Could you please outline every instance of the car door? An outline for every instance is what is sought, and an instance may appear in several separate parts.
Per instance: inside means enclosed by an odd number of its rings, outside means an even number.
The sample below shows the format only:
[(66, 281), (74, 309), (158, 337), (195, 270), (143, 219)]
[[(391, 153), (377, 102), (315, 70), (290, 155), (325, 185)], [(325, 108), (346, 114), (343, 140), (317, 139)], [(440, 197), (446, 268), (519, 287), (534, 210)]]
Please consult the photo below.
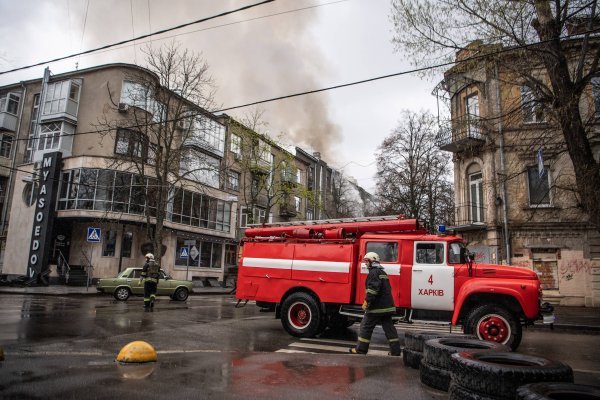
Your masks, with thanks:
[(144, 281), (140, 282), (141, 274), (142, 270), (140, 269), (134, 269), (132, 273), (128, 279), (127, 278), (127, 283), (131, 289), (132, 293), (136, 294), (137, 295), (143, 295), (144, 291), (143, 282)]
[(172, 279), (169, 279), (168, 275), (162, 270), (160, 270), (160, 278), (158, 284), (157, 291), (157, 295), (172, 295), (173, 291), (172, 284)]
[(412, 269), (411, 290), (411, 304), (413, 309), (441, 310), (448, 311), (453, 310), (454, 296), (454, 268), (448, 265), (446, 258), (446, 243), (441, 241), (433, 242), (426, 242), (414, 241), (414, 256)]

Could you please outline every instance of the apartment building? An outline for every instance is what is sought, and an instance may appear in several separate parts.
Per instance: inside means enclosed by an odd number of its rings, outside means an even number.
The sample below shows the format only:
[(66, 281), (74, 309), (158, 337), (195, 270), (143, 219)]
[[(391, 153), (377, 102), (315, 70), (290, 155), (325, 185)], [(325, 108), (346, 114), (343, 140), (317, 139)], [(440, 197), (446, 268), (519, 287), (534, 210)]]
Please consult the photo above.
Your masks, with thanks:
[[(503, 62), (497, 63), (485, 58), (458, 64), (447, 71), (434, 93), (450, 107), (451, 120), (440, 122), (439, 148), (453, 153), (455, 194), (455, 226), (450, 227), (468, 242), (480, 262), (502, 263), (534, 269), (540, 277), (546, 299), (558, 304), (600, 306), (600, 287), (597, 282), (600, 275), (600, 236), (578, 204), (577, 195), (571, 190), (574, 177), (573, 165), (567, 151), (564, 138), (556, 122), (552, 120), (533, 90), (510, 67), (511, 52), (505, 52)], [(600, 158), (600, 119), (600, 78), (594, 78), (582, 97), (580, 108), (585, 121), (589, 122), (588, 130), (596, 160)], [(477, 41), (456, 54), (457, 61), (493, 50)], [(548, 81), (542, 69), (536, 69), (537, 80)]]
[[(94, 278), (109, 277), (128, 267), (144, 265), (144, 253), (154, 251), (151, 236), (156, 229), (157, 215), (165, 211), (161, 266), (176, 279), (225, 278), (228, 255), (236, 253), (237, 199), (222, 187), (226, 128), (215, 116), (171, 92), (159, 90), (151, 94), (138, 77), (159, 86), (158, 77), (149, 71), (129, 64), (110, 64), (54, 75), (47, 69), (44, 77), (0, 87), (0, 196), (2, 200), (1, 240), (2, 274), (35, 276), (50, 273), (50, 278), (56, 278), (67, 269), (86, 268)], [(175, 151), (169, 155), (144, 129), (165, 130), (168, 123), (173, 125)], [(169, 173), (174, 178), (159, 184), (155, 166), (164, 161), (158, 156), (167, 157), (175, 165)], [(167, 107), (184, 107), (189, 118), (166, 121)], [(163, 211), (154, 200), (161, 189), (168, 191), (168, 205)], [(158, 99), (159, 93), (176, 101), (169, 105)]]

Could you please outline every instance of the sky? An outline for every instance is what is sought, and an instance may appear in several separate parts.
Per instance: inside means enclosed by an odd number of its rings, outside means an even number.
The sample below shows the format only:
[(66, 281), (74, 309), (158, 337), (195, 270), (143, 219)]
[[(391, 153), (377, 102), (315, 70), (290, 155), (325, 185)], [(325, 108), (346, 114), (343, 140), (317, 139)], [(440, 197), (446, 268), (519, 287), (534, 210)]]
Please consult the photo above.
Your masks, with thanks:
[[(413, 68), (402, 53), (394, 51), (390, 18), (390, 0), (278, 0), (251, 9), (109, 50), (48, 64), (53, 74), (115, 62), (144, 64), (143, 45), (157, 47), (175, 41), (182, 47), (202, 54), (217, 85), (216, 99), (223, 109), (276, 97), (354, 82), (409, 70)], [(423, 79), (413, 74), (267, 103), (260, 106), (269, 135), (291, 145), (298, 145), (310, 151), (319, 151), (325, 161), (356, 179), (359, 185), (375, 193), (376, 156), (379, 146), (398, 124), (402, 110), (437, 112), (436, 99), (430, 93), (441, 76)], [(0, 29), (0, 71), (27, 65), (121, 41), (259, 2), (246, 0), (101, 0), (0, 0), (0, 15), (4, 16)], [(45, 65), (13, 73), (0, 74), (0, 86), (28, 79), (41, 78)], [(234, 117), (241, 118), (252, 111), (251, 107), (225, 111)]]

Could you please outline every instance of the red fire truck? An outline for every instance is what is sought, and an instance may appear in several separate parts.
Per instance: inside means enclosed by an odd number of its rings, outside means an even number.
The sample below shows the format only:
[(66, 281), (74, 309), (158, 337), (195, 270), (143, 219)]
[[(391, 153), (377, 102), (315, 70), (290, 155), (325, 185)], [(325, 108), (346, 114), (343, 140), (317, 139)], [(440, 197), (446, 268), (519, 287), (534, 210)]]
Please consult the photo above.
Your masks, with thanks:
[[(362, 259), (367, 252), (377, 252), (390, 280), (397, 310), (396, 320), (403, 323), (424, 322), (453, 325), (461, 324), (465, 333), (475, 334), (481, 339), (504, 343), (516, 349), (521, 340), (523, 326), (552, 311), (550, 306), (542, 307), (540, 282), (536, 273), (526, 268), (474, 263), (461, 238), (454, 236), (428, 234), (419, 220), (394, 216), (370, 218), (297, 222), (265, 225), (246, 229), (239, 267), (236, 295), (239, 301), (255, 300), (261, 309), (274, 311), (288, 334), (299, 337), (313, 337), (323, 332), (327, 327), (337, 328), (350, 325), (362, 318), (363, 313), (360, 307), (364, 299), (367, 268)], [(551, 322), (552, 318), (547, 315), (544, 322)]]

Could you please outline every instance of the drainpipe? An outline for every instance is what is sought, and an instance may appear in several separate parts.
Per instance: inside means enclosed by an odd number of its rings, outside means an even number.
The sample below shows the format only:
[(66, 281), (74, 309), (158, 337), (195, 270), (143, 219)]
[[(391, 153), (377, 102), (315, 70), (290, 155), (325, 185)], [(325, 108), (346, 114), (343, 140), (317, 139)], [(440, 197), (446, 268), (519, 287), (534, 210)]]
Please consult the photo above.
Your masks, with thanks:
[(25, 101), (27, 93), (27, 89), (23, 82), (21, 82), (21, 86), (23, 90), (20, 103), (19, 119), (16, 131), (15, 140), (14, 139), (15, 144), (14, 149), (12, 149), (13, 155), (12, 153), (11, 168), (8, 181), (6, 189), (4, 206), (2, 212), (2, 217), (0, 227), (0, 235), (4, 235), (6, 227), (6, 220), (8, 211), (9, 199), (9, 193), (13, 193), (11, 189), (16, 173), (16, 155), (18, 150), (19, 138), (21, 128), (22, 124), (22, 118), (25, 105)]
[(504, 140), (502, 124), (502, 116), (500, 98), (500, 84), (497, 63), (495, 63), (496, 93), (498, 116), (499, 149), (500, 153), (500, 173), (502, 178), (501, 181), (501, 190), (503, 197), (503, 202), (502, 207), (504, 224), (503, 222), (503, 227), (506, 250), (506, 261), (509, 266), (511, 263), (511, 247), (508, 226), (508, 211), (507, 207), (508, 200), (508, 196), (506, 188), (506, 175), (504, 145)]

